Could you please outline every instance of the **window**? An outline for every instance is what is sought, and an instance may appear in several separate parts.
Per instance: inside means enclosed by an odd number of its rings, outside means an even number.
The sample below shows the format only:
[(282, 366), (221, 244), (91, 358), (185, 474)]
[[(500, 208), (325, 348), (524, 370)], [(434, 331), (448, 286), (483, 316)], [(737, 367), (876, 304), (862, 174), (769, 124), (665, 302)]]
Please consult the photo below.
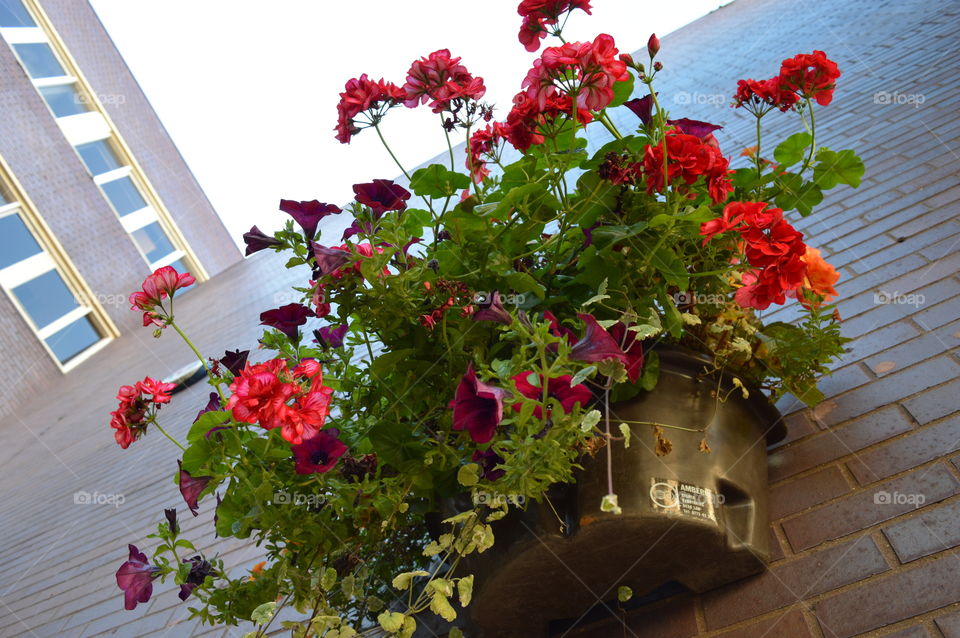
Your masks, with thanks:
[(85, 103), (72, 84), (63, 84), (61, 85), (49, 86), (39, 88), (40, 93), (49, 106), (55, 117), (64, 117), (86, 112), (89, 110)]
[(67, 76), (67, 75), (48, 43), (29, 43), (25, 44), (16, 44), (12, 46), (32, 79), (36, 79)]
[(116, 155), (106, 140), (101, 140), (76, 146), (76, 150), (92, 175), (95, 176), (112, 171), (121, 167), (120, 161), (117, 159)]
[(132, 234), (138, 246), (151, 264), (158, 262), (164, 257), (174, 252), (174, 247), (165, 234), (159, 223), (154, 222), (132, 232)]
[(34, 27), (36, 24), (20, 0), (0, 0), (0, 27)]
[(98, 328), (94, 320), (93, 311), (67, 282), (60, 267), (24, 219), (25, 212), (7, 191), (0, 187), (0, 285), (11, 297), (27, 322), (57, 361), (63, 366), (105, 340), (107, 332)]
[(102, 184), (101, 187), (116, 211), (121, 217), (141, 209), (147, 206), (146, 202), (132, 181), (129, 177), (122, 177), (120, 179)]

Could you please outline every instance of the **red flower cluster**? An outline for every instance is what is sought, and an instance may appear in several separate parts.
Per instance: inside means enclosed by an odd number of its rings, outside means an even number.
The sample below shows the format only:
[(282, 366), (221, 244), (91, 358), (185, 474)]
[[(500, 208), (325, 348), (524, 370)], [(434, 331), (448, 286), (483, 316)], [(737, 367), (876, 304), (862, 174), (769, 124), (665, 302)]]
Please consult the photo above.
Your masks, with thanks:
[[(562, 375), (546, 380), (547, 396), (560, 402), (565, 414), (569, 414), (577, 403), (583, 406), (587, 406), (592, 397), (592, 393), (588, 387), (582, 384), (571, 385), (572, 375)], [(543, 399), (543, 391), (544, 377), (539, 375), (538, 385), (533, 385), (529, 379), (538, 377), (533, 372), (529, 371), (513, 376), (514, 385), (519, 394), (529, 399), (539, 400)], [(534, 411), (534, 415), (539, 419), (543, 419), (543, 411), (541, 406), (537, 406)], [(513, 407), (516, 411), (520, 411), (523, 403), (515, 403)]]
[(811, 54), (799, 54), (782, 62), (778, 76), (762, 81), (757, 81), (750, 79), (738, 81), (738, 88), (734, 98), (734, 107), (746, 107), (751, 112), (761, 115), (773, 107), (784, 111), (790, 110), (802, 98), (814, 99), (821, 105), (826, 106), (831, 102), (836, 79), (841, 75), (836, 64), (827, 58), (823, 51), (816, 50)]
[(297, 446), (321, 431), (328, 415), (332, 389), (323, 385), (320, 365), (315, 360), (306, 359), (290, 370), (286, 359), (278, 358), (259, 364), (247, 364), (230, 385), (231, 395), (226, 406), (236, 420), (251, 423), (258, 423), (266, 429), (280, 428), (284, 439)]
[(110, 413), (111, 417), (110, 427), (115, 430), (114, 434), (116, 442), (124, 449), (128, 448), (131, 443), (139, 438), (145, 433), (147, 425), (152, 419), (152, 415), (147, 416), (151, 409), (162, 404), (170, 402), (171, 396), (170, 392), (177, 386), (173, 383), (164, 383), (146, 376), (143, 381), (139, 381), (133, 386), (122, 386), (119, 390), (117, 397), (120, 403), (118, 409)]
[[(503, 133), (512, 146), (525, 152), (530, 146), (542, 144), (545, 138), (537, 129), (541, 126), (551, 123), (557, 118), (565, 115), (569, 117), (573, 111), (573, 102), (568, 95), (561, 93), (548, 98), (542, 109), (536, 100), (530, 98), (527, 92), (521, 92), (513, 98), (513, 106), (502, 126)], [(577, 118), (578, 122), (587, 123), (592, 121), (592, 115), (589, 110), (577, 108)]]
[(133, 293), (128, 297), (131, 304), (131, 310), (143, 310), (143, 325), (147, 326), (153, 324), (161, 328), (166, 325), (162, 320), (162, 313), (157, 311), (157, 307), (161, 306), (163, 299), (168, 297), (172, 298), (176, 290), (192, 286), (195, 282), (195, 278), (189, 273), (179, 273), (171, 266), (163, 266), (147, 277), (142, 284), (142, 290)]
[(613, 38), (606, 34), (599, 34), (593, 42), (579, 43), (566, 43), (558, 47), (547, 48), (528, 73), (522, 84), (531, 99), (535, 100), (540, 110), (544, 110), (549, 99), (560, 93), (575, 97), (578, 108), (600, 111), (613, 101), (613, 86), (617, 82), (630, 80), (626, 64), (621, 60)]
[(479, 100), (485, 93), (485, 87), (482, 78), (472, 76), (463, 65), (459, 64), (461, 57), (452, 58), (449, 50), (442, 49), (432, 53), (427, 57), (414, 61), (409, 70), (403, 89), (405, 93), (405, 106), (412, 108), (429, 101), (434, 113), (440, 113), (446, 110), (451, 110), (451, 103), (456, 100)]
[[(435, 326), (437, 322), (441, 321), (445, 313), (465, 297), (469, 298), (469, 290), (465, 284), (461, 282), (453, 282), (441, 279), (436, 280), (437, 287), (448, 295), (448, 298), (438, 307), (426, 314), (420, 316), (419, 320), (422, 325), (432, 330)], [(465, 316), (472, 315), (474, 311), (473, 305), (469, 303), (461, 308), (460, 316)], [(432, 290), (428, 282), (424, 282), (428, 291)]]
[[(706, 142), (697, 136), (668, 131), (666, 135), (666, 142), (668, 158), (667, 171), (670, 182), (680, 179), (687, 185), (693, 185), (701, 175), (706, 181), (709, 194), (714, 204), (725, 201), (734, 188), (729, 178), (728, 161), (716, 146)], [(647, 182), (647, 191), (650, 195), (655, 191), (660, 192), (664, 190), (663, 144), (647, 145), (642, 164), (642, 170)]]
[[(378, 246), (372, 246), (369, 242), (367, 243), (354, 245), (355, 252), (362, 258), (371, 258), (375, 250), (379, 254), (383, 254), (384, 250)], [(362, 259), (353, 263), (352, 267), (348, 267), (347, 270), (351, 269), (362, 279), (361, 267)], [(341, 279), (346, 273), (343, 268), (338, 268), (330, 273), (333, 278), (337, 280)], [(342, 244), (338, 246), (332, 248), (351, 254), (351, 247), (346, 244)], [(389, 270), (384, 266), (383, 271), (384, 276), (389, 275)]]
[(344, 92), (340, 93), (340, 101), (337, 108), (338, 112), (337, 126), (333, 129), (337, 132), (336, 139), (342, 143), (349, 143), (352, 136), (359, 132), (360, 128), (356, 124), (354, 120), (361, 113), (379, 109), (385, 105), (388, 109), (404, 100), (405, 94), (404, 90), (394, 84), (382, 79), (376, 82), (368, 78), (365, 73), (358, 78), (351, 79), (346, 83)]
[(497, 122), (487, 125), (482, 129), (478, 129), (469, 139), (469, 152), (466, 159), (466, 167), (475, 183), (480, 183), (490, 172), (483, 157), (491, 157), (495, 155), (501, 141), (506, 139), (507, 133), (505, 126)]
[(731, 202), (724, 209), (722, 217), (702, 224), (701, 231), (705, 243), (717, 234), (732, 230), (739, 233), (743, 241), (743, 248), (748, 264), (756, 269), (743, 274), (743, 286), (736, 291), (735, 299), (742, 306), (765, 310), (771, 303), (784, 304), (786, 296), (795, 296), (799, 288), (806, 288), (826, 298), (836, 294), (832, 286), (840, 275), (820, 257), (818, 251), (809, 248), (803, 241), (803, 235), (791, 226), (783, 217), (783, 211), (778, 208), (767, 208), (766, 202)]
[(561, 15), (575, 9), (581, 9), (590, 15), (591, 9), (589, 0), (523, 0), (518, 7), (518, 14), (524, 18), (519, 34), (519, 42), (523, 44), (527, 51), (533, 52), (539, 49), (540, 41), (547, 35), (547, 26), (557, 24)]

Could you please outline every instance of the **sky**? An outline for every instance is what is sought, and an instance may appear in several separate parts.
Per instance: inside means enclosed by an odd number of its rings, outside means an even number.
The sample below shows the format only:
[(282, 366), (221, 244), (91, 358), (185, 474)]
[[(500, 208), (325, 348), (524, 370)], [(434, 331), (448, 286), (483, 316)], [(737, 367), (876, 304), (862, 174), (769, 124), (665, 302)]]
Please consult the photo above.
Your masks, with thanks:
[[(97, 13), (234, 240), (242, 245), (241, 234), (255, 224), (267, 232), (281, 227), (287, 216), (276, 209), (280, 199), (311, 200), (342, 204), (353, 198), (352, 184), (393, 177), (400, 173), (372, 130), (365, 130), (346, 146), (333, 139), (337, 103), (345, 81), (362, 73), (403, 84), (411, 61), (446, 47), (475, 75), (483, 77), (487, 90), (484, 100), (499, 105), (495, 117), (503, 118), (536, 54), (526, 52), (516, 38), (521, 21), (515, 0), (490, 0), (486, 2), (367, 0), (356, 2), (308, 0), (90, 0)], [(688, 0), (667, 3), (644, 0), (593, 0), (592, 16), (575, 10), (563, 32), (568, 41), (592, 40), (598, 32), (613, 35), (620, 50), (632, 52), (644, 47), (651, 32), (663, 36), (726, 3), (715, 0)], [(381, 127), (389, 144), (407, 169), (430, 159), (447, 148), (439, 117), (424, 106), (413, 110), (401, 107), (390, 110)]]

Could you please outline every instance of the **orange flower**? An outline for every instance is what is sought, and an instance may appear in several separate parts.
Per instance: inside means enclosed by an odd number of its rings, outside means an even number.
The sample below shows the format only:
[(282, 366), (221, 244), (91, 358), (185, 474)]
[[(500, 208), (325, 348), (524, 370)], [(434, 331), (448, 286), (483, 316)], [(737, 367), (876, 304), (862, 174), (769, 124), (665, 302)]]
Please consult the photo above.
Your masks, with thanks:
[(746, 147), (741, 151), (740, 155), (746, 157), (751, 157), (759, 151), (759, 146), (749, 146), (751, 147)]
[(838, 271), (821, 257), (820, 251), (807, 245), (805, 254), (802, 258), (806, 265), (806, 271), (803, 283), (803, 287), (810, 290), (828, 302), (838, 294), (834, 287), (840, 276)]
[(266, 564), (266, 561), (261, 561), (253, 566), (250, 571), (250, 575), (248, 580), (252, 581), (256, 579), (262, 572)]

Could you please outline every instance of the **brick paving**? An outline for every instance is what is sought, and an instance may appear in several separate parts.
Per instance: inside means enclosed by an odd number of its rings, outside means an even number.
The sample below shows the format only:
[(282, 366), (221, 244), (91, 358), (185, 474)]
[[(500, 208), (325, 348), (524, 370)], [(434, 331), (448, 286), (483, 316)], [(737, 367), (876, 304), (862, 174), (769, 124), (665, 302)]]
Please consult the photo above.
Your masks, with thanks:
[[(960, 88), (951, 72), (960, 65), (958, 3), (846, 0), (827, 3), (739, 0), (662, 39), (663, 81), (658, 88), (673, 114), (727, 125), (717, 138), (729, 156), (752, 143), (751, 120), (725, 106), (737, 78), (771, 76), (780, 58), (822, 48), (844, 71), (834, 104), (818, 111), (818, 138), (832, 148), (855, 147), (868, 165), (862, 188), (833, 190), (815, 216), (793, 221), (839, 270), (844, 334), (855, 339), (825, 386), (829, 399), (815, 410), (802, 410), (789, 398), (781, 402), (791, 434), (770, 453), (773, 559), (768, 572), (699, 596), (683, 595), (630, 612), (624, 624), (614, 619), (568, 631), (567, 637), (743, 638), (884, 636), (902, 638), (952, 638), (960, 635), (960, 391), (960, 324), (960, 192), (957, 167), (960, 150)], [(146, 331), (128, 333), (49, 392), (30, 401), (0, 428), (0, 454), (6, 498), (0, 508), (0, 565), (0, 636), (240, 636), (239, 630), (198, 628), (188, 622), (170, 583), (159, 587), (145, 610), (126, 613), (112, 577), (128, 541), (141, 542), (164, 506), (181, 505), (169, 482), (176, 451), (155, 435), (123, 452), (115, 447), (105, 429), (115, 387), (148, 374), (157, 375), (189, 361), (189, 352), (168, 336), (156, 345)], [(284, 272), (273, 255), (262, 255), (233, 267), (186, 297), (177, 314), (193, 325), (201, 348), (210, 353), (254, 343), (256, 316), (295, 276)], [(193, 388), (164, 410), (181, 434), (203, 401), (204, 388)], [(257, 548), (221, 541), (216, 547), (240, 570), (259, 560)], [(78, 489), (126, 495), (120, 508), (72, 504)], [(925, 96), (924, 104), (882, 104), (873, 98), (878, 91)], [(773, 116), (768, 148), (788, 133), (787, 117)], [(184, 522), (187, 528), (207, 529), (213, 512), (205, 502), (197, 519)], [(621, 110), (614, 118), (621, 130), (631, 129), (631, 113)], [(786, 307), (771, 315), (790, 320), (797, 312)], [(720, 104), (696, 96), (724, 95)], [(879, 303), (884, 295), (910, 303)], [(608, 141), (598, 134), (593, 149)], [(207, 535), (199, 546), (214, 546)]]

